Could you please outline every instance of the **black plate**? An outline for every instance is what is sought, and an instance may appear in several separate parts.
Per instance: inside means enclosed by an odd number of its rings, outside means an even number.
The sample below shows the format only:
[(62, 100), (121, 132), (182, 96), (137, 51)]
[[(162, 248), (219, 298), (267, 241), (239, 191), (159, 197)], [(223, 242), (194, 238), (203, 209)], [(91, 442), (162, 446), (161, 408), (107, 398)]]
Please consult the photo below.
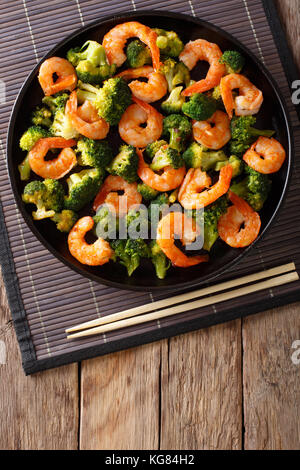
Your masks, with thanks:
[[(124, 289), (147, 290), (178, 288), (195, 286), (218, 276), (242, 258), (262, 237), (273, 222), (285, 195), (290, 174), (292, 154), (292, 142), (288, 117), (283, 99), (269, 72), (249, 50), (229, 34), (209, 23), (186, 15), (156, 11), (139, 11), (115, 17), (106, 17), (78, 30), (62, 41), (47, 54), (34, 69), (25, 82), (17, 98), (10, 120), (7, 145), (7, 157), (10, 179), (17, 204), (26, 222), (33, 233), (52, 254), (72, 269), (97, 282)], [(133, 19), (152, 27), (156, 27), (177, 31), (184, 42), (201, 38), (218, 44), (222, 50), (234, 48), (240, 50), (246, 58), (245, 74), (263, 92), (264, 100), (257, 122), (265, 128), (276, 128), (276, 136), (287, 152), (287, 159), (281, 170), (273, 176), (272, 192), (261, 213), (262, 226), (259, 238), (250, 246), (243, 249), (234, 249), (219, 241), (213, 246), (210, 262), (186, 269), (172, 267), (164, 280), (157, 279), (151, 264), (147, 259), (135, 272), (130, 279), (127, 275), (124, 267), (116, 263), (109, 263), (101, 267), (92, 267), (82, 265), (70, 255), (67, 245), (67, 237), (59, 233), (51, 221), (33, 221), (30, 212), (22, 202), (20, 195), (23, 189), (23, 184), (19, 179), (18, 164), (24, 159), (24, 154), (19, 148), (19, 138), (28, 126), (30, 111), (41, 101), (42, 91), (37, 79), (38, 69), (45, 58), (55, 55), (64, 57), (69, 48), (82, 44), (88, 39), (94, 39), (101, 42), (104, 34), (117, 24)], [(193, 79), (199, 79), (208, 68), (200, 64), (192, 75)]]

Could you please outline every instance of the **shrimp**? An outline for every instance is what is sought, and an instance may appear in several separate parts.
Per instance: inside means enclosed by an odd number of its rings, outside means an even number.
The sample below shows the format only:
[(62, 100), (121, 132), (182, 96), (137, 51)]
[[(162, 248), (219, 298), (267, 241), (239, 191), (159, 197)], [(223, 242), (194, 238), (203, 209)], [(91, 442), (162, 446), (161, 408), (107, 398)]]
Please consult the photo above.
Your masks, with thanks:
[[(105, 180), (98, 193), (94, 201), (93, 208), (96, 212), (100, 205), (105, 203), (110, 205), (115, 210), (116, 214), (123, 215), (127, 213), (131, 206), (138, 205), (142, 204), (142, 198), (141, 194), (137, 190), (137, 183), (129, 183), (125, 180), (119, 176), (109, 175)], [(124, 191), (124, 195), (119, 195), (117, 191)]]
[(180, 186), (184, 178), (185, 174), (185, 167), (175, 169), (169, 166), (165, 167), (162, 173), (160, 174), (155, 173), (144, 160), (143, 155), (141, 150), (137, 148), (136, 150), (139, 158), (138, 175), (143, 182), (152, 188), (158, 191), (167, 191), (175, 189)]
[[(76, 140), (70, 139), (65, 139), (61, 137), (51, 137), (39, 139), (29, 152), (28, 157), (29, 164), (32, 170), (38, 175), (44, 178), (59, 179), (66, 175), (77, 163), (75, 152), (70, 147), (76, 145)], [(45, 161), (45, 157), (50, 149), (56, 149), (60, 148), (64, 149), (53, 159)]]
[(169, 258), (174, 266), (181, 267), (188, 267), (193, 266), (205, 261), (208, 261), (208, 255), (193, 256), (189, 257), (182, 252), (174, 243), (174, 236), (176, 235), (180, 236), (181, 241), (183, 245), (191, 243), (199, 234), (199, 228), (193, 218), (187, 216), (180, 212), (170, 212), (162, 218), (158, 224), (157, 231), (157, 242), (164, 254)]
[[(147, 103), (144, 102), (133, 96), (132, 98), (135, 103), (129, 106), (124, 113), (119, 123), (119, 133), (121, 138), (128, 144), (138, 147), (144, 147), (148, 144), (158, 140), (162, 133), (163, 127), (163, 116), (157, 110)], [(141, 127), (142, 123), (147, 123), (146, 127)]]
[(83, 103), (84, 104), (77, 109), (77, 96), (76, 91), (73, 91), (70, 96), (65, 109), (67, 114), (70, 118), (71, 123), (74, 128), (81, 134), (88, 138), (100, 140), (105, 138), (109, 131), (110, 126), (105, 120), (98, 116), (97, 112), (93, 105), (87, 100)]
[[(251, 83), (245, 76), (238, 74), (229, 74), (222, 78), (220, 84), (221, 95), (227, 113), (231, 119), (233, 115), (233, 109), (235, 109), (235, 114), (238, 116), (257, 114), (263, 102), (263, 93)], [(239, 90), (239, 95), (234, 98), (232, 92), (235, 88)]]
[[(231, 137), (230, 126), (230, 121), (226, 113), (221, 111), (217, 110), (210, 118), (205, 121), (193, 121), (193, 135), (196, 141), (208, 148), (212, 149), (217, 150), (223, 147), (229, 141)], [(210, 123), (215, 124), (212, 127)]]
[[(233, 248), (241, 248), (250, 245), (257, 237), (259, 233), (261, 225), (260, 215), (254, 211), (248, 203), (231, 191), (229, 193), (229, 198), (233, 205), (228, 208), (226, 213), (220, 217), (218, 224), (218, 230), (220, 238)], [(241, 229), (242, 224), (245, 226)]]
[(143, 77), (148, 79), (147, 83), (141, 81), (135, 80), (130, 83), (129, 86), (134, 96), (148, 103), (154, 102), (160, 100), (167, 92), (167, 82), (164, 76), (159, 72), (154, 71), (153, 67), (149, 66), (145, 66), (134, 69), (129, 69), (122, 72), (115, 76), (122, 77), (126, 80)]
[(227, 192), (230, 186), (232, 175), (232, 166), (229, 164), (220, 169), (219, 180), (214, 185), (210, 187), (211, 181), (207, 175), (198, 168), (196, 169), (189, 169), (182, 187), (179, 192), (178, 199), (182, 206), (186, 209), (200, 209), (212, 203)]
[(188, 42), (185, 46), (179, 57), (179, 58), (190, 70), (193, 69), (199, 59), (200, 60), (206, 61), (211, 65), (205, 78), (193, 84), (185, 89), (181, 94), (185, 96), (190, 96), (195, 93), (204, 92), (220, 84), (221, 77), (226, 74), (226, 67), (222, 64), (220, 64), (219, 60), (222, 56), (222, 52), (217, 44), (211, 43), (203, 39), (199, 39), (197, 40)]
[(138, 22), (133, 21), (117, 25), (108, 32), (104, 37), (102, 43), (105, 49), (110, 64), (115, 64), (119, 67), (125, 62), (126, 56), (123, 50), (128, 39), (133, 37), (137, 37), (150, 48), (154, 70), (158, 72), (160, 65), (160, 52), (156, 43), (157, 35), (151, 28)]
[(94, 225), (93, 217), (85, 216), (78, 220), (71, 230), (68, 236), (68, 245), (71, 255), (83, 264), (93, 266), (99, 266), (108, 262), (112, 257), (114, 253), (109, 244), (106, 240), (99, 238), (92, 244), (88, 244), (85, 240), (86, 233), (92, 229)]
[(284, 149), (280, 143), (276, 139), (260, 136), (256, 142), (247, 150), (242, 159), (252, 168), (257, 171), (261, 173), (268, 174), (276, 172), (280, 169), (286, 157), (286, 153)]
[[(43, 62), (39, 70), (38, 80), (43, 90), (45, 95), (52, 95), (58, 92), (63, 90), (67, 90), (72, 91), (76, 87), (77, 81), (77, 76), (75, 70), (73, 66), (68, 60), (58, 57), (51, 57)], [(56, 74), (58, 78), (54, 81), (53, 75)]]

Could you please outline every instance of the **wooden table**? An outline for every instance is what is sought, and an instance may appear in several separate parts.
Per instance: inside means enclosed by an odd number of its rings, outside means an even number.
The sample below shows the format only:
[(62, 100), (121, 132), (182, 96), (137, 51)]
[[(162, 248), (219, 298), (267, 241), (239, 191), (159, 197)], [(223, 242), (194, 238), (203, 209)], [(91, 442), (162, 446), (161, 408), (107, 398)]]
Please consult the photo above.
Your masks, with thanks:
[[(6, 345), (6, 363), (0, 366), (0, 449), (239, 449), (300, 449), (300, 365), (292, 364), (293, 342), (300, 339), (300, 304), (298, 303), (181, 336), (122, 352), (26, 377), (22, 371), (20, 356), (3, 285), (0, 300), (0, 338)], [(300, 66), (300, 0), (279, 0), (280, 11), (295, 58)]]

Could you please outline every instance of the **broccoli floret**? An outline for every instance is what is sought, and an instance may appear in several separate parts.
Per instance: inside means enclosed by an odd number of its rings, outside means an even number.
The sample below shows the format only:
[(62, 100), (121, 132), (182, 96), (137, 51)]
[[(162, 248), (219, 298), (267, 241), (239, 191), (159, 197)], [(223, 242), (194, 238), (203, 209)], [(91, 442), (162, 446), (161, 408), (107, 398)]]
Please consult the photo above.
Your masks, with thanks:
[(168, 194), (166, 193), (160, 193), (155, 199), (151, 201), (149, 206), (148, 209), (148, 213), (149, 219), (153, 222), (158, 221), (162, 215), (164, 215), (170, 203)]
[(252, 143), (246, 142), (240, 142), (236, 140), (231, 140), (229, 143), (229, 149), (232, 154), (239, 155), (239, 156), (245, 153), (249, 148), (251, 144)]
[(225, 65), (226, 66), (226, 70), (228, 74), (235, 73), (240, 73), (245, 63), (245, 58), (237, 51), (226, 50), (223, 54), (219, 61), (220, 63)]
[(116, 259), (118, 259), (121, 264), (126, 267), (129, 276), (133, 275), (132, 274), (138, 267), (142, 258), (144, 257), (148, 258), (150, 255), (150, 251), (148, 246), (143, 239), (138, 239), (134, 240), (130, 239), (120, 239), (118, 240), (114, 240), (110, 243), (113, 250), (114, 250)]
[(268, 196), (271, 189), (271, 181), (267, 175), (257, 172), (247, 165), (245, 165), (245, 172), (247, 175), (241, 182), (233, 183), (229, 189), (239, 196), (247, 201), (255, 211), (261, 210)]
[(118, 219), (115, 212), (111, 211), (108, 204), (102, 204), (93, 218), (95, 224), (94, 229), (95, 227), (95, 232), (98, 237), (105, 239), (112, 239), (116, 238), (116, 234), (119, 228)]
[(183, 43), (175, 31), (166, 31), (162, 29), (155, 28), (154, 30), (157, 34), (156, 43), (160, 50), (163, 55), (170, 57), (178, 57), (182, 51), (184, 47)]
[(70, 117), (66, 114), (64, 108), (60, 107), (58, 107), (56, 111), (54, 116), (54, 120), (50, 128), (50, 130), (53, 135), (62, 137), (66, 139), (71, 139), (80, 137), (78, 132), (72, 125)]
[(192, 168), (199, 168), (203, 171), (215, 170), (216, 165), (220, 162), (228, 163), (228, 159), (226, 155), (222, 150), (214, 151), (208, 151), (208, 149), (200, 144), (193, 142), (187, 149), (183, 154), (183, 158), (187, 167)]
[(161, 73), (163, 73), (167, 81), (168, 85), (168, 91), (170, 92), (178, 85), (183, 84), (187, 87), (190, 83), (190, 76), (189, 69), (181, 62), (177, 63), (174, 59), (167, 59), (162, 65), (160, 69)]
[(48, 107), (44, 106), (37, 106), (33, 111), (31, 115), (31, 122), (32, 122), (34, 126), (43, 126), (47, 128), (51, 127), (52, 121), (52, 113)]
[(117, 175), (123, 178), (130, 183), (137, 181), (138, 177), (137, 173), (138, 165), (138, 158), (135, 147), (128, 145), (122, 145), (119, 150), (118, 155), (112, 160), (111, 164), (107, 167), (107, 171), (113, 175)]
[(68, 51), (67, 58), (76, 68), (77, 77), (84, 82), (95, 84), (100, 84), (115, 73), (116, 69), (116, 65), (114, 64), (110, 65), (107, 59), (104, 47), (96, 41), (89, 40), (80, 48), (74, 48)]
[(183, 88), (182, 86), (178, 86), (172, 90), (168, 98), (161, 105), (161, 110), (167, 114), (180, 113), (182, 109), (182, 107), (185, 102), (185, 97), (181, 95), (181, 92)]
[(160, 148), (156, 153), (152, 161), (150, 168), (154, 171), (158, 171), (166, 167), (166, 166), (170, 166), (174, 168), (174, 169), (178, 169), (184, 166), (184, 161), (180, 153), (175, 149), (167, 145)]
[(228, 205), (228, 200), (226, 195), (219, 198), (216, 202), (212, 204), (207, 208), (204, 209), (204, 241), (203, 248), (208, 251), (210, 251), (213, 245), (219, 236), (217, 227), (220, 216), (226, 212)]
[(182, 107), (182, 112), (189, 117), (198, 121), (203, 121), (209, 119), (215, 112), (217, 108), (217, 102), (212, 98), (201, 93), (197, 93), (192, 95), (189, 101), (184, 103)]
[(155, 155), (160, 149), (163, 145), (164, 146), (169, 144), (164, 140), (160, 140), (156, 141), (147, 145), (145, 149), (145, 155), (152, 161)]
[(79, 83), (79, 89), (77, 92), (78, 100), (83, 101), (86, 99), (90, 100), (96, 108), (100, 117), (101, 117), (111, 125), (117, 125), (119, 122), (124, 112), (131, 103), (131, 91), (128, 85), (123, 78), (119, 77), (111, 78), (105, 81), (101, 89), (86, 83)]
[(149, 49), (143, 42), (137, 39), (128, 44), (126, 51), (127, 61), (129, 67), (134, 68), (141, 67), (147, 64), (151, 64), (152, 59), (151, 58), (151, 54)]
[(47, 130), (39, 126), (30, 126), (23, 134), (20, 140), (19, 144), (21, 149), (25, 151), (30, 151), (31, 149), (39, 139), (49, 137), (51, 136), (51, 133)]
[(70, 210), (63, 210), (59, 213), (55, 213), (55, 214), (51, 219), (52, 221), (56, 223), (56, 225), (57, 229), (61, 232), (68, 233), (74, 225), (78, 219), (78, 216), (74, 211)]
[(159, 193), (158, 191), (152, 188), (144, 183), (139, 183), (137, 187), (138, 192), (142, 195), (143, 199), (147, 201), (153, 200)]
[(28, 153), (27, 155), (23, 161), (18, 166), (18, 168), (20, 176), (21, 181), (25, 181), (29, 180), (30, 176), (31, 168), (29, 162)]
[(187, 117), (177, 114), (172, 114), (163, 119), (163, 136), (169, 136), (169, 145), (180, 152), (184, 150), (184, 145), (187, 138), (190, 135), (192, 128), (191, 124)]
[(252, 127), (255, 123), (257, 119), (253, 116), (249, 115), (247, 116), (233, 117), (230, 124), (231, 134), (232, 139), (229, 144), (229, 147), (232, 154), (236, 154), (238, 155), (242, 154), (249, 148), (256, 137), (261, 136), (271, 137), (275, 131), (271, 130), (260, 130)]
[(86, 169), (76, 173), (71, 174), (66, 180), (68, 185), (69, 194), (65, 197), (64, 204), (64, 208), (76, 211), (78, 211), (88, 203), (91, 201), (98, 191), (102, 182), (104, 174), (103, 170), (99, 168), (94, 168), (92, 169)]
[(42, 100), (43, 104), (44, 104), (49, 107), (53, 115), (56, 111), (59, 107), (60, 108), (64, 109), (67, 101), (68, 101), (69, 97), (69, 95), (68, 94), (64, 92), (60, 92), (55, 94), (51, 96), (45, 96)]
[(221, 90), (220, 85), (218, 85), (214, 87), (212, 91), (211, 97), (218, 102), (220, 101), (222, 102)]
[(33, 220), (40, 220), (45, 218), (52, 217), (58, 212), (62, 209), (64, 192), (61, 183), (56, 180), (48, 179), (43, 180), (45, 181), (33, 181), (29, 183), (25, 186), (24, 191), (22, 197), (23, 202), (27, 203), (36, 204), (37, 210), (32, 212)]
[(167, 258), (157, 243), (156, 240), (152, 240), (149, 246), (150, 250), (150, 254), (151, 260), (155, 268), (157, 277), (160, 279), (164, 279), (166, 275), (167, 270), (170, 268), (171, 264), (170, 260)]
[(135, 239), (140, 238), (148, 238), (148, 230), (149, 226), (148, 217), (148, 211), (146, 207), (141, 207), (138, 209), (130, 209), (126, 217), (126, 221), (128, 233), (129, 238)]
[(94, 140), (84, 137), (82, 137), (77, 143), (77, 147), (76, 151), (78, 164), (82, 166), (87, 166), (105, 169), (111, 162), (113, 158), (113, 152), (111, 147), (107, 141), (98, 141)]
[(228, 163), (231, 164), (233, 170), (232, 174), (232, 178), (234, 178), (238, 176), (243, 173), (244, 167), (244, 162), (238, 157), (234, 155), (231, 155), (230, 158), (225, 161), (221, 161), (216, 164), (214, 169), (217, 171), (222, 170), (220, 169), (228, 164)]

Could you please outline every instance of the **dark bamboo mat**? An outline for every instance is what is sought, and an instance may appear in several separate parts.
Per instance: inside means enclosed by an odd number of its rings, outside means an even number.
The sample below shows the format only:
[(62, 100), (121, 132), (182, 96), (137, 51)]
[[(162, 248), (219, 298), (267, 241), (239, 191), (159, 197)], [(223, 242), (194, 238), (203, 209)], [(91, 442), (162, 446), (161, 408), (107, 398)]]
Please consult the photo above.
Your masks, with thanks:
[[(176, 11), (196, 16), (209, 21), (233, 34), (256, 54), (271, 72), (286, 100), (294, 130), (296, 157), (292, 180), (285, 206), (271, 231), (239, 265), (217, 280), (219, 281), (293, 261), (300, 267), (300, 226), (298, 220), (300, 206), (299, 181), (300, 143), (300, 128), (298, 118), (290, 99), (291, 93), (266, 15), (261, 0), (217, 0), (208, 2), (204, 0), (175, 1), (133, 0), (128, 2), (80, 0), (74, 1), (16, 0), (0, 3), (0, 20), (1, 60), (0, 79), (6, 83), (6, 103), (2, 103), (0, 94), (0, 148), (1, 156), (0, 179), (0, 192), (6, 229), (1, 225), (2, 243), (0, 253), (3, 273), (22, 354), (24, 369), (27, 373), (144, 343), (182, 332), (234, 318), (299, 299), (300, 295), (299, 282), (271, 289), (162, 320), (78, 341), (66, 341), (64, 330), (69, 326), (161, 298), (165, 294), (122, 291), (92, 282), (72, 271), (52, 256), (35, 238), (27, 227), (16, 207), (9, 183), (5, 159), (5, 141), (9, 117), (14, 100), (25, 78), (40, 58), (61, 39), (79, 27), (104, 16), (140, 9), (156, 9)], [(285, 63), (290, 65), (290, 77), (293, 69), (289, 58), (285, 54)], [(280, 37), (280, 50), (283, 55), (285, 46)], [(271, 15), (276, 15), (271, 4)]]

